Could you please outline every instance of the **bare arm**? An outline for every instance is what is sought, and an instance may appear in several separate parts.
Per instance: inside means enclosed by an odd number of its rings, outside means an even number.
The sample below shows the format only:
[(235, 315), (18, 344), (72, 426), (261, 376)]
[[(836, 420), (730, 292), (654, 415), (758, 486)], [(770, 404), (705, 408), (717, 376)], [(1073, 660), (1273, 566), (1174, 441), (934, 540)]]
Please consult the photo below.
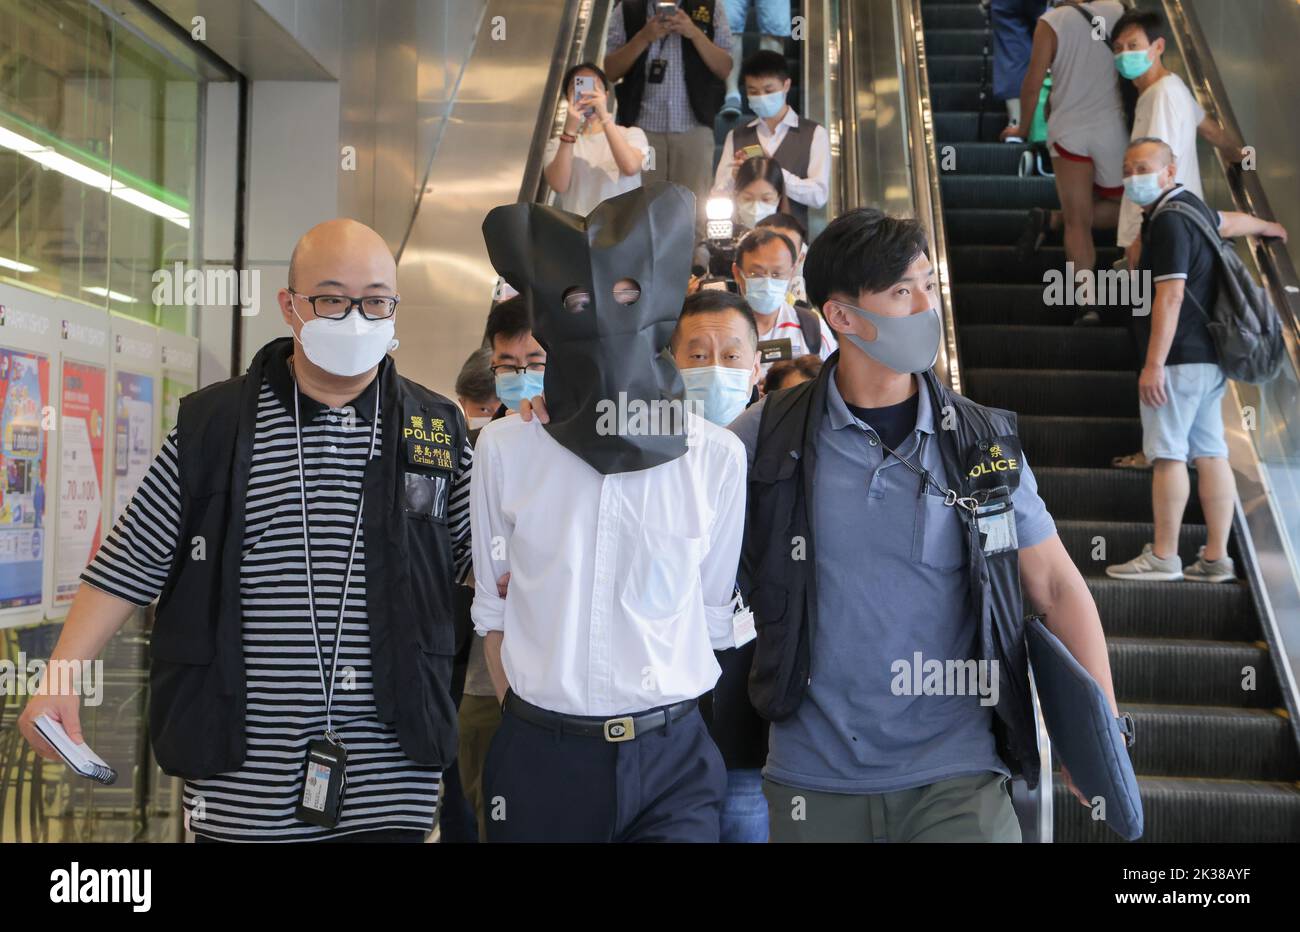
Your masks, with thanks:
[(1046, 625), (1062, 642), (1079, 663), (1092, 675), (1108, 698), (1113, 714), (1118, 714), (1105, 638), (1096, 605), (1083, 578), (1056, 534), (1036, 545), (1019, 551), (1019, 563), (1022, 586), (1035, 610), (1043, 615)]
[(1198, 132), (1206, 141), (1220, 150), (1228, 161), (1234, 163), (1240, 163), (1243, 157), (1242, 150), (1244, 143), (1242, 139), (1221, 125), (1208, 114), (1198, 125)]
[(641, 30), (628, 38), (625, 44), (615, 51), (608, 53), (604, 61), (604, 70), (608, 79), (612, 83), (617, 82), (627, 75), (636, 61), (649, 47), (652, 43), (668, 33), (668, 29), (664, 21), (656, 16), (650, 16)]
[(701, 30), (684, 10), (678, 8), (674, 15), (669, 21), (669, 29), (691, 42), (709, 70), (719, 79), (726, 80), (729, 76), (732, 65), (732, 56), (730, 52), (719, 47)]
[(1279, 237), (1285, 244), (1287, 240), (1287, 232), (1281, 224), (1263, 219), (1247, 213), (1225, 211), (1220, 213), (1221, 220), (1219, 228), (1219, 234), (1227, 239), (1240, 236)]
[[(548, 185), (558, 193), (565, 193), (569, 189), (572, 177), (574, 144), (561, 140), (552, 160), (544, 166), (543, 173)], [(570, 106), (565, 122), (563, 132), (572, 136), (576, 129), (578, 120), (576, 108)]]
[[(88, 661), (97, 659), (107, 644), (126, 622), (138, 606), (82, 582), (78, 589), (58, 641), (50, 657), (51, 661)], [(41, 757), (52, 760), (58, 759), (56, 752), (35, 730), (34, 723), (37, 716), (48, 715), (61, 723), (72, 740), (77, 743), (83, 742), (79, 719), (80, 697), (75, 695), (55, 694), (41, 694), (31, 697), (19, 718), (19, 730)]]

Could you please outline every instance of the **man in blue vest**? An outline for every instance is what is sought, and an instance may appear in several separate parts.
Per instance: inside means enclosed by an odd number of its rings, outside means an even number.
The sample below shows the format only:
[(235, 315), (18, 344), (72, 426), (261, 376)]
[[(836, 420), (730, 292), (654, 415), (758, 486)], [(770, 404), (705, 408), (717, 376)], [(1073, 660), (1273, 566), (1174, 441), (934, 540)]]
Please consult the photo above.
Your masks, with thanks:
[(1043, 505), (1019, 442), (1014, 414), (974, 404), (950, 390), (931, 373), (942, 335), (925, 232), (915, 221), (891, 218), (874, 209), (855, 209), (836, 219), (812, 244), (805, 266), (809, 297), (835, 332), (841, 345), (815, 380), (767, 396), (730, 425), (746, 444), (751, 468), (740, 586), (755, 615), (758, 633), (749, 686), (755, 708), (772, 722), (764, 781), (773, 841), (1020, 841), (1020, 832), (1007, 789), (1009, 777), (1022, 773), (1033, 786), (1038, 779), (1037, 750), (1025, 655), (1021, 590), (1114, 703), (1106, 645), (1096, 607)]

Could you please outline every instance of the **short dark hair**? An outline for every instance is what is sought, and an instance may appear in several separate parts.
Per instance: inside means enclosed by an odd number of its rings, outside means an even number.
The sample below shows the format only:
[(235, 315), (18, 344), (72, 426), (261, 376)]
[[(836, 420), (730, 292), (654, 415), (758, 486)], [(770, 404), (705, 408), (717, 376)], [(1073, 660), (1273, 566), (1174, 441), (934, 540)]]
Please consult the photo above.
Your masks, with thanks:
[(801, 242), (806, 244), (808, 239), (806, 227), (793, 214), (778, 212), (767, 217), (757, 223), (754, 229), (765, 228), (771, 228), (796, 232)]
[(927, 253), (928, 242), (925, 230), (916, 219), (891, 217), (877, 208), (851, 209), (833, 220), (811, 244), (804, 265), (804, 274), (809, 301), (820, 308), (834, 291), (855, 296), (864, 290), (871, 293), (883, 291), (903, 278), (909, 265), (920, 255)]
[(750, 308), (743, 298), (733, 292), (717, 289), (702, 289), (686, 297), (670, 346), (675, 346), (676, 341), (681, 322), (688, 317), (711, 313), (722, 313), (733, 311), (741, 315), (747, 323), (747, 330), (752, 348), (757, 349), (759, 338), (757, 326)]
[(510, 340), (531, 333), (533, 328), (532, 319), (527, 300), (524, 295), (520, 294), (498, 303), (490, 309), (488, 316), (482, 345), (490, 351), (494, 349), (494, 341), (497, 336), (503, 336)]
[(1157, 12), (1152, 10), (1128, 10), (1116, 22), (1110, 34), (1110, 40), (1112, 44), (1120, 38), (1125, 31), (1132, 27), (1136, 26), (1143, 31), (1149, 43), (1154, 43), (1157, 39), (1165, 37), (1165, 26), (1163, 17)]
[(769, 368), (764, 380), (764, 394), (770, 394), (779, 390), (784, 379), (790, 375), (796, 373), (803, 375), (808, 379), (816, 379), (822, 368), (822, 359), (816, 354), (805, 354), (789, 360), (781, 360), (776, 362)]
[(788, 236), (776, 230), (755, 228), (743, 236), (737, 245), (734, 260), (737, 265), (743, 265), (744, 257), (774, 241), (782, 241), (790, 251), (792, 262), (798, 262), (798, 251)]
[(740, 166), (735, 177), (734, 188), (737, 192), (756, 180), (766, 180), (775, 190), (784, 199), (785, 189), (783, 171), (779, 163), (773, 158), (763, 156), (746, 159)]
[(562, 94), (567, 97), (569, 90), (572, 86), (573, 79), (580, 71), (591, 71), (598, 77), (604, 90), (609, 91), (609, 81), (604, 71), (593, 62), (582, 62), (571, 67), (565, 74), (562, 80), (561, 87)]
[(490, 368), (491, 350), (484, 347), (474, 351), (466, 360), (457, 377), (454, 390), (458, 396), (475, 402), (479, 402), (496, 397), (495, 381)]
[(791, 78), (788, 62), (784, 54), (773, 50), (761, 49), (751, 54), (743, 60), (740, 73), (740, 79), (743, 85), (745, 78), (754, 77), (758, 78), (772, 76), (786, 81)]

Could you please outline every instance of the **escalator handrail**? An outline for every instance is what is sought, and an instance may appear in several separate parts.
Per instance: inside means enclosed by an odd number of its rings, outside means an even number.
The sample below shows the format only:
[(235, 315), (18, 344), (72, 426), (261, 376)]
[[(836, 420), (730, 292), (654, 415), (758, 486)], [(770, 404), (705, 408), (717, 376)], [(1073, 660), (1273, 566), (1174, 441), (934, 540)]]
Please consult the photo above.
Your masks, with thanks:
[(606, 27), (613, 0), (567, 0), (556, 42), (552, 65), (540, 96), (539, 114), (534, 129), (519, 195), (520, 202), (546, 202), (552, 193), (545, 180), (543, 158), (547, 142), (558, 129), (562, 118), (565, 90), (561, 85), (563, 77), (571, 67), (584, 61), (599, 62), (605, 39)]
[(953, 390), (960, 393), (962, 385), (959, 352), (952, 303), (948, 245), (942, 207), (938, 150), (925, 44), (921, 0), (904, 0), (895, 6), (896, 27), (900, 40), (901, 61), (900, 78), (904, 104), (903, 115), (906, 131), (915, 216), (925, 225), (930, 242), (930, 258), (935, 270), (937, 307), (943, 323), (943, 343), (937, 365)]
[[(1217, 118), (1225, 128), (1239, 139), (1246, 139), (1236, 119), (1207, 41), (1191, 4), (1181, 0), (1162, 0), (1165, 16), (1179, 49), (1190, 87), (1207, 113)], [(1248, 243), (1261, 277), (1269, 291), (1283, 324), (1287, 354), (1294, 370), (1300, 373), (1300, 280), (1285, 244), (1278, 240), (1249, 237)], [(1275, 218), (1257, 172), (1244, 170), (1229, 161), (1217, 148), (1215, 154), (1222, 168), (1227, 188), (1236, 210), (1269, 219)]]

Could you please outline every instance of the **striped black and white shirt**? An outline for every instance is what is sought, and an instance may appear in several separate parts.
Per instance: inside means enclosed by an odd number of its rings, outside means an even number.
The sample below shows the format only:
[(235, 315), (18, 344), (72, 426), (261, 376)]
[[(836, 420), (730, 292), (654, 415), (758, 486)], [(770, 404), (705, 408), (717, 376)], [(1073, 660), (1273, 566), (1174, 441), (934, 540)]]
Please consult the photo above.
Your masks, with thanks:
[[(325, 733), (324, 701), (308, 607), (299, 478), (291, 383), (285, 370), (265, 377), (260, 392), (247, 497), (240, 577), (243, 648), (247, 679), (246, 758), (239, 770), (185, 783), (185, 802), (192, 832), (219, 840), (290, 841), (385, 829), (431, 830), (438, 799), (440, 769), (414, 764), (401, 750), (394, 728), (378, 721), (373, 691), (366, 589), (364, 531), (359, 538), (347, 596), (333, 704), (333, 724), (347, 748), (347, 787), (338, 827), (327, 830), (295, 819), (307, 745)], [(352, 405), (337, 410), (300, 395), (304, 471), (309, 511), (314, 598), (327, 671), (375, 411), (376, 379)], [(180, 499), (177, 434), (173, 428), (130, 503), (81, 579), (138, 606), (148, 604), (160, 594), (180, 542)], [(466, 441), (447, 511), (458, 581), (467, 573), (469, 560), (469, 480), (472, 450)]]

